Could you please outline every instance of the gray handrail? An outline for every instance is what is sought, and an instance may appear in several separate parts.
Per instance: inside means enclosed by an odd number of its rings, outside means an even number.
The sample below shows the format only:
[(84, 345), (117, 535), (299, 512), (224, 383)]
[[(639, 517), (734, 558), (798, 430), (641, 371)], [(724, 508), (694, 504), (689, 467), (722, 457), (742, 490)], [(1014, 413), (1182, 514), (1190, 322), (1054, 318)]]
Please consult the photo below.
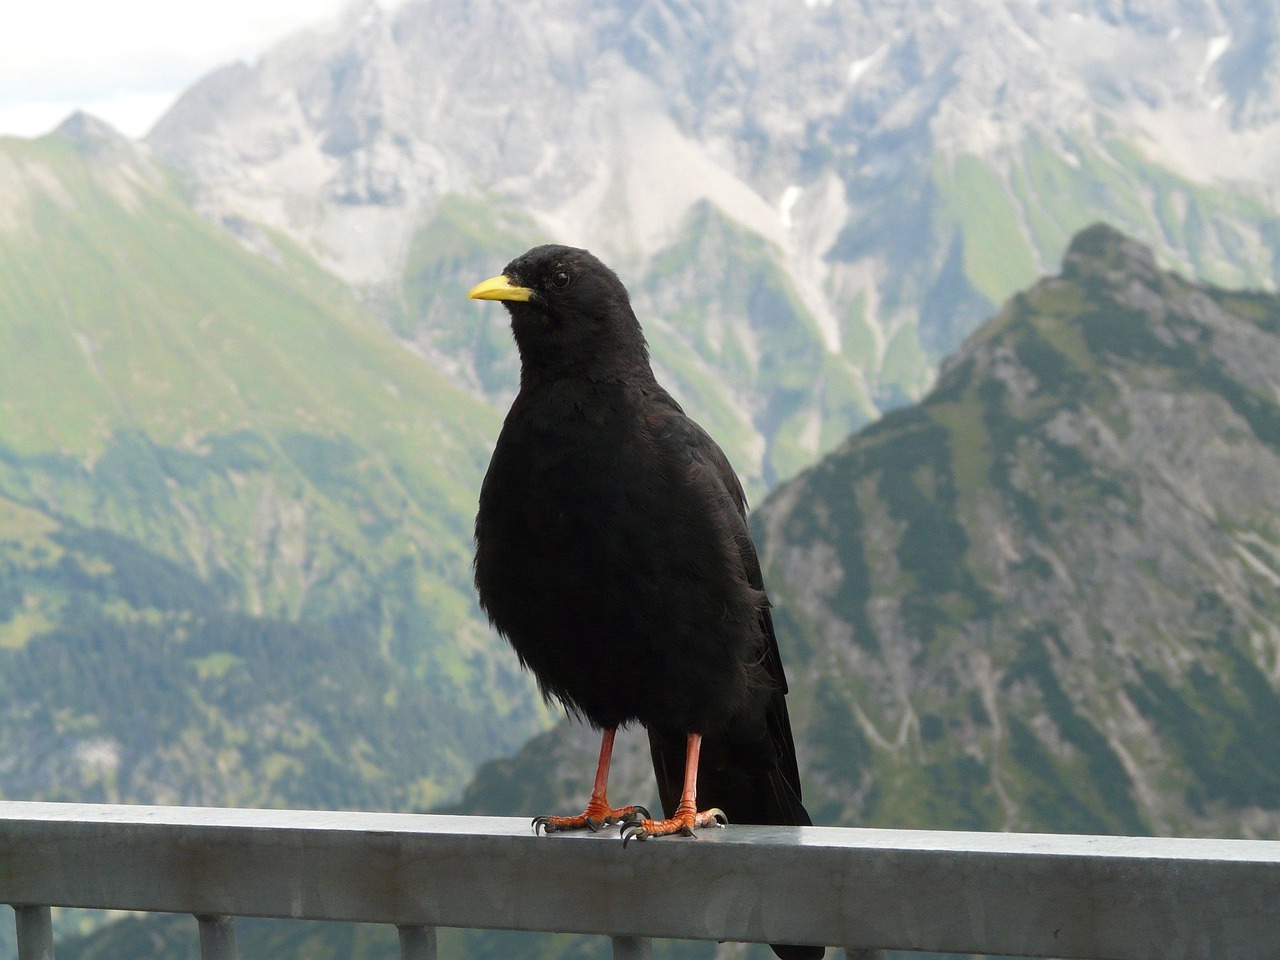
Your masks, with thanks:
[(399, 927), (405, 957), (427, 960), (435, 955), (435, 926), (477, 927), (608, 935), (624, 957), (648, 956), (647, 937), (828, 944), (855, 951), (885, 949), (1119, 960), (1280, 957), (1280, 842), (743, 826), (623, 846), (613, 833), (535, 837), (525, 819), (340, 812), (0, 802), (0, 902), (18, 907), (23, 960), (44, 958), (50, 906), (186, 913), (199, 917), (207, 958), (235, 956), (233, 916), (258, 916), (385, 923)]

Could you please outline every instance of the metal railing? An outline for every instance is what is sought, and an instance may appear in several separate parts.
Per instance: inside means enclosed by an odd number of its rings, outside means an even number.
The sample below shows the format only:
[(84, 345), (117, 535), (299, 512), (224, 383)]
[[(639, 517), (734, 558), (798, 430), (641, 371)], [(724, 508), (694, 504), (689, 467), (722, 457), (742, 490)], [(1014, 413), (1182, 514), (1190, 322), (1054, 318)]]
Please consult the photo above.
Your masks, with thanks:
[(52, 960), (51, 906), (192, 914), (199, 920), (202, 960), (229, 960), (236, 955), (234, 916), (369, 922), (397, 926), (404, 960), (433, 960), (437, 926), (602, 934), (612, 938), (615, 958), (648, 957), (651, 938), (826, 944), (845, 948), (851, 957), (882, 949), (1121, 960), (1223, 960), (1280, 956), (1280, 842), (743, 826), (704, 831), (697, 840), (675, 838), (623, 845), (613, 833), (535, 837), (524, 819), (366, 813), (0, 802), (0, 902), (15, 906), (20, 960)]

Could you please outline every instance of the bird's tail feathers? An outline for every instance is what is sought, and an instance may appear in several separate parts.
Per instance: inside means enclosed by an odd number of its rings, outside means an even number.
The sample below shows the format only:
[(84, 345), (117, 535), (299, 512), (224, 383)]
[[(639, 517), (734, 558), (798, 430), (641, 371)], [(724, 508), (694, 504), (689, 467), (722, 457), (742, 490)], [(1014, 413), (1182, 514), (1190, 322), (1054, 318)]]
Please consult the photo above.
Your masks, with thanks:
[[(737, 742), (714, 737), (704, 737), (698, 776), (698, 807), (703, 810), (717, 806), (725, 812), (731, 824), (811, 825), (812, 821), (784, 767), (794, 768), (794, 760), (781, 757), (766, 738), (758, 743)], [(684, 785), (685, 737), (649, 732), (652, 758), (664, 816), (673, 816)], [(779, 960), (822, 960), (825, 948), (805, 945), (770, 944)]]

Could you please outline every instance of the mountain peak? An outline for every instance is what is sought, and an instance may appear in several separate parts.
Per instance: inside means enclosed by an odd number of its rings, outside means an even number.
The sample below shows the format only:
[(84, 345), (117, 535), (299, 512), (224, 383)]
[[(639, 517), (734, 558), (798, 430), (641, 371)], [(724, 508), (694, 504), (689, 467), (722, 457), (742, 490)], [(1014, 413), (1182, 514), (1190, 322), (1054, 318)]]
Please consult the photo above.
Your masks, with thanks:
[(121, 161), (137, 158), (138, 148), (136, 143), (105, 121), (89, 113), (78, 110), (70, 114), (50, 135), (67, 140), (74, 144), (80, 153), (106, 160)]
[(1078, 279), (1089, 276), (1113, 277), (1123, 275), (1137, 276), (1145, 281), (1153, 278), (1159, 272), (1154, 253), (1150, 247), (1128, 236), (1106, 223), (1097, 222), (1081, 230), (1072, 238), (1064, 255), (1062, 274), (1066, 279)]
[[(792, 702), (811, 770), (805, 798), (818, 818), (870, 825), (1236, 836), (1280, 836), (1276, 759), (1248, 753), (1271, 741), (1254, 732), (1280, 714), (1274, 674), (1274, 612), (1263, 613), (1280, 570), (1280, 408), (1275, 387), (1280, 361), (1280, 296), (1197, 284), (1157, 269), (1151, 249), (1099, 223), (1071, 240), (1062, 274), (1019, 294), (964, 347), (932, 393), (916, 406), (897, 408), (769, 497), (751, 518), (782, 637), (803, 631)], [(958, 782), (970, 783), (963, 808), (947, 808)], [(919, 805), (919, 781), (933, 784), (930, 802)], [(916, 723), (914, 738), (893, 734)]]
[(85, 111), (77, 110), (71, 114), (55, 129), (53, 133), (82, 145), (98, 145), (106, 143), (117, 144), (131, 144), (128, 138), (105, 121)]

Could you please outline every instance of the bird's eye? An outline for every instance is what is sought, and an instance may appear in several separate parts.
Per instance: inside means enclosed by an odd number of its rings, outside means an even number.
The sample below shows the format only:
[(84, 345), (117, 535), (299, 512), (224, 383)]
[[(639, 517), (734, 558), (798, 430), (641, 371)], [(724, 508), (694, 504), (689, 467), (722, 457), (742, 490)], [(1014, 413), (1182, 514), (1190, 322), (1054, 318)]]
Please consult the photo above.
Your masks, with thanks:
[(570, 274), (565, 270), (561, 269), (555, 271), (550, 278), (551, 285), (557, 289), (563, 289), (569, 285), (571, 279)]

